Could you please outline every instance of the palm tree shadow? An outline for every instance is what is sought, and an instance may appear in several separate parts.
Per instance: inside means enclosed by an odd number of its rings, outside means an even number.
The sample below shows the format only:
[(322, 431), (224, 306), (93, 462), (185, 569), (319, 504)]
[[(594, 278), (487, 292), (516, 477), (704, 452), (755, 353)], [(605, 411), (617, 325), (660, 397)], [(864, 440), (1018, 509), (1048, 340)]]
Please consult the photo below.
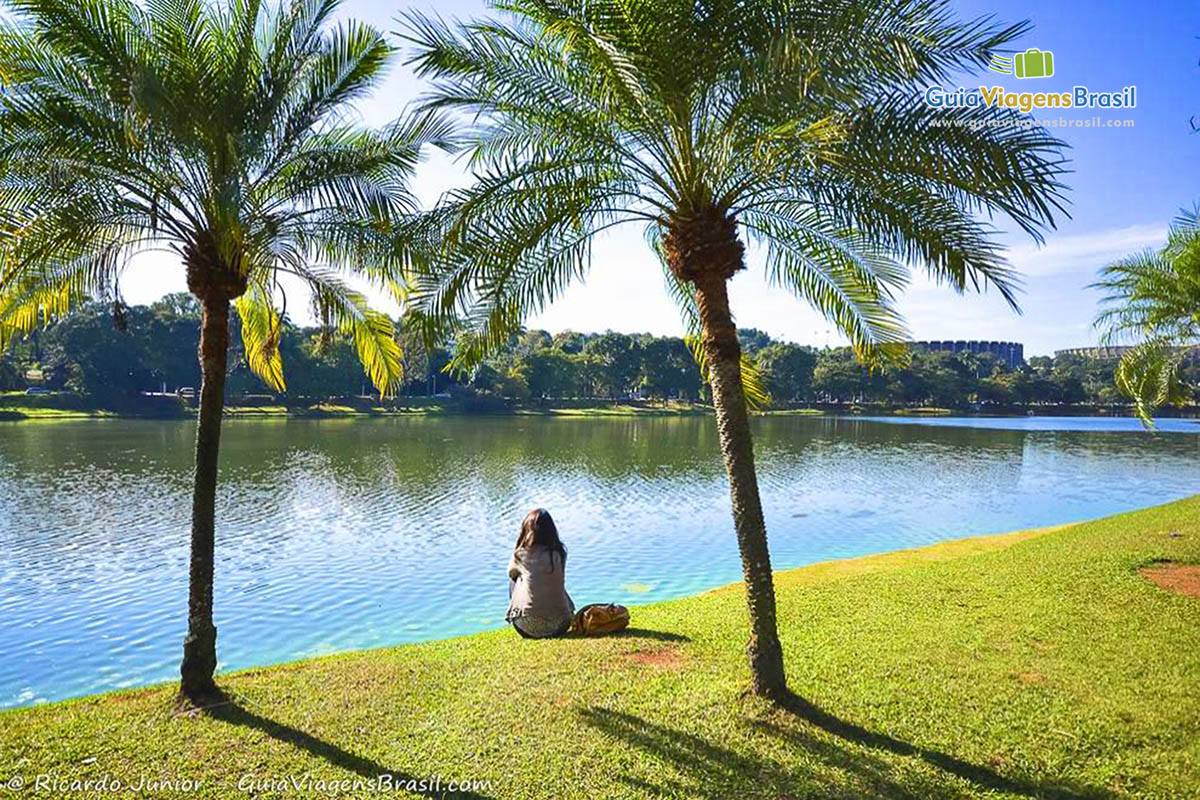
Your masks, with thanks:
[[(789, 692), (779, 703), (780, 707), (796, 717), (840, 739), (907, 757), (918, 757), (943, 770), (973, 783), (982, 788), (1054, 800), (1098, 800), (1112, 796), (1110, 792), (1092, 787), (1080, 788), (1041, 784), (1003, 775), (988, 767), (971, 763), (942, 752), (917, 746), (882, 733), (872, 731), (833, 715), (808, 700)], [(778, 726), (760, 722), (758, 727), (783, 738), (790, 736), (792, 732)]]
[(689, 637), (679, 634), (662, 631), (638, 628), (627, 628), (611, 635), (615, 638), (633, 638), (648, 639), (666, 642), (675, 642), (682, 643), (692, 641)]
[[(231, 703), (210, 708), (206, 713), (211, 717), (230, 724), (255, 729), (276, 740), (298, 748), (335, 766), (371, 779), (389, 775), (395, 785), (408, 783), (420, 787), (423, 779), (398, 770), (391, 769), (377, 762), (344, 749), (297, 728), (264, 717), (236, 704)], [(488, 796), (465, 790), (452, 793), (439, 789), (418, 789), (412, 790), (417, 794), (432, 798), (454, 797), (469, 800), (489, 800)]]
[[(583, 722), (612, 737), (670, 764), (674, 769), (655, 769), (648, 775), (622, 774), (617, 778), (630, 787), (651, 796), (688, 796), (735, 797), (749, 794), (747, 783), (752, 782), (755, 795), (793, 796), (805, 784), (812, 794), (821, 794), (822, 787), (805, 764), (790, 770), (771, 758), (726, 747), (693, 733), (673, 729), (624, 712), (593, 706), (579, 711)], [(927, 800), (934, 795), (933, 789), (915, 794), (889, 778), (887, 765), (882, 759), (822, 745), (815, 741), (807, 743), (798, 743), (826, 763), (857, 777), (869, 787), (865, 796), (904, 798), (908, 800)]]
[[(677, 730), (623, 712), (592, 706), (578, 712), (586, 724), (672, 764), (681, 776), (675, 780), (657, 772), (653, 779), (660, 785), (654, 785), (645, 777), (624, 774), (621, 779), (630, 786), (652, 794), (686, 794), (719, 789), (732, 794), (746, 791), (746, 781), (754, 781), (759, 792), (771, 785), (788, 794), (807, 782), (818, 795), (829, 788), (804, 764), (790, 769), (771, 758), (726, 747), (693, 733)], [(781, 705), (787, 712), (838, 739), (904, 756), (915, 756), (980, 787), (1050, 800), (1096, 800), (1112, 796), (1104, 791), (1037, 784), (1003, 776), (992, 770), (847, 723), (798, 697), (788, 697)], [(870, 796), (905, 798), (958, 797), (961, 791), (932, 775), (908, 775), (898, 782), (893, 763), (877, 755), (850, 748), (823, 737), (766, 722), (754, 722), (753, 727), (805, 752), (826, 766), (853, 777), (868, 787)]]
[(594, 634), (590, 637), (576, 631), (571, 631), (564, 635), (563, 638), (576, 639), (593, 638), (616, 639), (645, 639), (665, 642), (684, 643), (691, 641), (690, 637), (680, 634), (641, 628), (626, 628), (619, 631), (598, 635)]

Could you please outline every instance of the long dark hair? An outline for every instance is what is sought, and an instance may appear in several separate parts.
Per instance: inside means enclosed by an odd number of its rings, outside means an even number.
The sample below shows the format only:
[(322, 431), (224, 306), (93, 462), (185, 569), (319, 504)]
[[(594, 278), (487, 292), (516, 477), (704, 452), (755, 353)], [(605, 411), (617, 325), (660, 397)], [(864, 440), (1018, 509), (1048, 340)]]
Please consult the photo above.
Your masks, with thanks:
[[(560, 539), (556, 526), (549, 512), (541, 508), (536, 508), (528, 513), (523, 522), (515, 546), (516, 551), (522, 548), (530, 551), (535, 547), (542, 547), (559, 554), (564, 565), (566, 560), (566, 550)], [(553, 568), (553, 558), (550, 564)]]

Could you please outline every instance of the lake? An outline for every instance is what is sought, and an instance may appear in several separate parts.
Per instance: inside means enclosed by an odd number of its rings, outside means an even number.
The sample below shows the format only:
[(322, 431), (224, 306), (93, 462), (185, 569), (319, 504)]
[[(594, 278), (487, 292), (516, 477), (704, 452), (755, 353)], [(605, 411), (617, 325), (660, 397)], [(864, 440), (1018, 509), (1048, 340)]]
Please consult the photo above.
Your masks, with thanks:
[[(569, 551), (568, 586), (577, 603), (612, 601), (634, 604), (686, 595), (741, 578), (725, 480), (712, 418), (555, 419), (539, 417), (342, 419), (227, 422), (218, 499), (216, 618), (222, 670), (336, 652), (465, 634), (502, 626), (507, 596), (505, 567), (523, 514), (536, 505), (552, 510)], [(159, 421), (0, 424), (0, 708), (175, 679), (185, 626), (193, 424)], [(874, 419), (781, 417), (754, 420), (760, 479), (774, 563), (779, 568), (983, 534), (1095, 517), (1184, 497), (1200, 487), (1200, 424), (1168, 420), (1152, 435), (1129, 419)]]

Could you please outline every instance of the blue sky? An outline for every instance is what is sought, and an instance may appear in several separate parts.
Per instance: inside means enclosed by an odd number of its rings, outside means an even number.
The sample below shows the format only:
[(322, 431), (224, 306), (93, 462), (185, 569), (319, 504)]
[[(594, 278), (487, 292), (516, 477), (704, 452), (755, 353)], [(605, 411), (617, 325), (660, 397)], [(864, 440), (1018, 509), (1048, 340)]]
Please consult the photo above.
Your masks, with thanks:
[[(1103, 264), (1123, 254), (1162, 242), (1170, 219), (1200, 200), (1200, 135), (1190, 131), (1189, 116), (1200, 117), (1200, 4), (1181, 1), (1146, 3), (1102, 1), (965, 0), (957, 4), (962, 16), (994, 14), (1006, 23), (1029, 18), (1035, 27), (1021, 45), (1054, 51), (1055, 75), (1049, 79), (1023, 80), (990, 72), (962, 78), (963, 86), (1000, 85), (1011, 91), (1069, 91), (1072, 85), (1085, 85), (1094, 91), (1114, 91), (1136, 84), (1138, 108), (1095, 112), (1074, 109), (1060, 115), (1067, 118), (1132, 119), (1133, 128), (1061, 128), (1054, 133), (1071, 144), (1070, 219), (1062, 219), (1041, 248), (998, 219), (1012, 264), (1024, 275), (1023, 316), (1014, 315), (996, 294), (962, 297), (918, 277), (899, 304), (916, 339), (972, 338), (1014, 340), (1025, 343), (1027, 354), (1047, 354), (1058, 348), (1091, 344), (1097, 293), (1086, 288)], [(585, 283), (573, 287), (528, 324), (554, 330), (680, 333), (678, 316), (663, 290), (660, 268), (647, 250), (640, 230), (632, 226), (603, 238), (594, 249), (592, 269)], [(768, 287), (752, 252), (748, 270), (734, 278), (731, 295), (739, 326), (762, 328), (776, 337), (817, 346), (840, 341), (826, 323), (789, 295)], [(400, 2), (345, 0), (340, 13), (392, 31), (398, 10), (414, 8), (448, 17), (468, 17), (487, 13), (485, 3), (471, 0)], [(182, 269), (153, 257), (138, 262), (121, 284), (129, 302), (145, 302), (163, 293), (183, 289)], [(421, 91), (421, 84), (398, 62), (384, 84), (359, 110), (367, 124), (383, 124)], [(447, 188), (467, 179), (454, 161), (436, 153), (419, 169), (416, 190), (430, 204)]]

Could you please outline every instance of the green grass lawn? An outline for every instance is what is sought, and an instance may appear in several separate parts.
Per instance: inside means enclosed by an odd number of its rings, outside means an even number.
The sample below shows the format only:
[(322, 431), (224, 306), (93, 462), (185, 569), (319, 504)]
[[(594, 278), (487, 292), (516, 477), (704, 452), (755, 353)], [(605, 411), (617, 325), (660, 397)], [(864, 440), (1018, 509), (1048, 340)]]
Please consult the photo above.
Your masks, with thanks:
[(823, 416), (828, 413), (820, 409), (810, 408), (799, 408), (797, 409), (784, 409), (763, 411), (758, 413), (763, 416)]
[(703, 415), (711, 413), (710, 407), (687, 403), (670, 403), (672, 404), (639, 406), (621, 404), (607, 405), (599, 405), (592, 407), (552, 407), (544, 409), (518, 409), (515, 414), (545, 415), (559, 417), (620, 417), (643, 416), (688, 416)]
[(347, 795), (320, 782), (394, 773), (398, 780), (477, 778), (491, 783), (463, 796), (521, 798), (717, 798), (1200, 797), (1200, 599), (1165, 592), (1139, 576), (1138, 567), (1157, 559), (1200, 562), (1200, 497), (1166, 506), (1059, 529), (963, 540), (893, 554), (817, 565), (778, 574), (780, 624), (795, 700), (780, 709), (745, 696), (744, 607), (737, 587), (633, 610), (633, 629), (619, 637), (528, 642), (507, 631), (258, 669), (223, 676), (234, 703), (194, 716), (173, 716), (172, 687), (138, 690), (0, 714), (0, 779), (51, 772), (61, 779), (201, 779), (200, 796), (239, 796), (238, 781), (297, 777), (301, 790), (270, 784), (255, 796)]
[(226, 406), (223, 410), (223, 416), (230, 418), (281, 417), (286, 417), (289, 412), (288, 407), (281, 405), (264, 405), (260, 406)]
[(45, 421), (112, 418), (116, 416), (113, 412), (101, 410), (79, 410), (48, 408), (28, 406), (22, 407), (8, 407), (0, 406), (0, 421)]
[(281, 405), (243, 406), (225, 406), (224, 411), (225, 417), (231, 419), (285, 418), (292, 417), (336, 417), (393, 416), (408, 416), (438, 414), (442, 409), (437, 406), (422, 406), (387, 408), (380, 406), (362, 409), (349, 406), (329, 403), (318, 403), (304, 408), (291, 408)]

